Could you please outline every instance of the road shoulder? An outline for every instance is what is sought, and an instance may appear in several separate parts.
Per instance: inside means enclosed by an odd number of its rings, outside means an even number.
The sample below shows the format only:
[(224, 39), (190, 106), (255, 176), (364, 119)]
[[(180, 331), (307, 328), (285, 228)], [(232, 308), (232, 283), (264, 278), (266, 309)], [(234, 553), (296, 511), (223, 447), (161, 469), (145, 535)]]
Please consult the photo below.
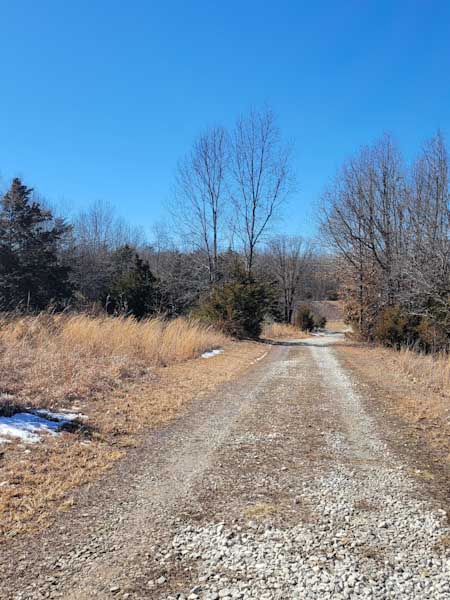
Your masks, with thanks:
[(349, 343), (336, 347), (336, 352), (343, 367), (353, 373), (359, 389), (366, 400), (366, 409), (376, 420), (385, 440), (409, 467), (410, 475), (418, 481), (450, 512), (450, 414), (448, 399), (425, 383), (416, 378), (409, 378), (398, 370), (396, 357), (393, 350), (380, 349), (366, 344)]

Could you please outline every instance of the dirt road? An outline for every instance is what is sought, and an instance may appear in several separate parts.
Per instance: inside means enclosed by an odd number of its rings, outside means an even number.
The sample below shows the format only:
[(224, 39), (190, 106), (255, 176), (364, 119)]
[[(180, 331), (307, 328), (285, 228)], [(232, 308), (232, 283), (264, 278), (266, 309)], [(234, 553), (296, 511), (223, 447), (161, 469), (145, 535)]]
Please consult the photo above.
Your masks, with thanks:
[(194, 402), (188, 413), (166, 429), (148, 436), (145, 446), (133, 451), (109, 479), (85, 491), (77, 510), (58, 520), (58, 526), (38, 537), (20, 541), (2, 549), (0, 598), (28, 599), (45, 598), (84, 599), (93, 598), (168, 599), (313, 599), (384, 598), (439, 599), (450, 598), (450, 532), (444, 510), (410, 474), (408, 464), (384, 442), (384, 424), (373, 418), (368, 400), (351, 374), (342, 369), (333, 346), (342, 342), (341, 334), (330, 334), (268, 348), (268, 354), (242, 379), (219, 390), (214, 396)]

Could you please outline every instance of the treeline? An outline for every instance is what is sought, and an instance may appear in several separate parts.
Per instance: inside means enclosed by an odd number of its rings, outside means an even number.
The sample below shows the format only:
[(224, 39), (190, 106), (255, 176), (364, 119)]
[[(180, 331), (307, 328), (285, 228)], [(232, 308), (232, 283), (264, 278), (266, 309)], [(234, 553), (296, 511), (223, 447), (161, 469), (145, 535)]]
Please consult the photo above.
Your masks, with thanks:
[(346, 304), (348, 318), (363, 338), (377, 340), (396, 347), (405, 344), (427, 351), (448, 350), (450, 346), (450, 212), (448, 166), (448, 154), (442, 135), (439, 133), (427, 142), (412, 165), (407, 166), (391, 138), (387, 135), (371, 146), (364, 148), (344, 165), (324, 195), (322, 210), (322, 231), (333, 249), (341, 258), (344, 266), (342, 291)]
[(319, 252), (312, 243), (297, 236), (270, 235), (270, 229), (289, 193), (293, 182), (288, 149), (282, 143), (280, 134), (269, 111), (262, 111), (238, 120), (232, 133), (218, 127), (205, 132), (195, 142), (190, 153), (179, 164), (176, 182), (175, 202), (172, 208), (172, 234), (167, 234), (168, 228), (156, 228), (151, 240), (116, 216), (108, 204), (96, 203), (70, 220), (54, 215), (21, 180), (15, 178), (10, 187), (0, 198), (0, 311), (80, 310), (132, 315), (139, 318), (160, 313), (168, 317), (193, 314), (219, 325), (224, 330), (239, 337), (259, 334), (263, 317), (292, 323), (296, 308), (302, 300), (336, 299), (338, 286), (334, 258)]

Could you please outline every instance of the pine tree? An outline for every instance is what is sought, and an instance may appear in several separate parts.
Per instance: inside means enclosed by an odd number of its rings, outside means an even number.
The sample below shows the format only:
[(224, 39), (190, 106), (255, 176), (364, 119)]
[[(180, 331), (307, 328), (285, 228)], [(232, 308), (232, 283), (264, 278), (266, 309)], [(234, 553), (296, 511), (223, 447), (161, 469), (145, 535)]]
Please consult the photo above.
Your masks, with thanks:
[(33, 189), (25, 186), (20, 179), (15, 178), (10, 188), (0, 200), (0, 310), (7, 310), (25, 308), (35, 310), (45, 309), (50, 303), (56, 305), (72, 294), (68, 280), (68, 267), (62, 266), (58, 260), (58, 246), (71, 228), (63, 221), (54, 219), (50, 211), (43, 209), (40, 204), (32, 199)]
[(139, 319), (155, 312), (157, 308), (159, 288), (158, 281), (151, 272), (148, 263), (142, 260), (130, 246), (126, 245), (115, 251), (112, 257), (113, 271), (113, 283), (104, 302), (109, 313), (120, 313), (131, 314)]
[(273, 290), (266, 284), (257, 281), (252, 275), (248, 275), (240, 263), (236, 262), (232, 268), (229, 281), (213, 287), (199, 308), (198, 313), (200, 317), (212, 323), (231, 336), (238, 338), (257, 338), (261, 333), (263, 318), (268, 314), (273, 303)]

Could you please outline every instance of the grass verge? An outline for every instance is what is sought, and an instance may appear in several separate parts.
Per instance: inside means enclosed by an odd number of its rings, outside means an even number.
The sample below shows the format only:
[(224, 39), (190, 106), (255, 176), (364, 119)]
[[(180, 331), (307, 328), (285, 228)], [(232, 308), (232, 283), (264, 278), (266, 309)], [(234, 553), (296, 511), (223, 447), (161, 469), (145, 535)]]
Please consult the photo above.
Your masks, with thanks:
[[(3, 539), (51, 525), (57, 513), (69, 511), (76, 503), (76, 488), (100, 477), (131, 447), (138, 445), (146, 429), (163, 425), (178, 415), (194, 397), (208, 393), (246, 370), (263, 350), (257, 342), (233, 342), (219, 333), (193, 322), (181, 320), (167, 324), (159, 320), (137, 322), (132, 320), (70, 316), (45, 316), (13, 319), (8, 316), (0, 320), (0, 392), (4, 393), (0, 406), (47, 407), (56, 410), (66, 408), (87, 415), (88, 430), (73, 433), (65, 432), (32, 445), (15, 442), (0, 445), (0, 534)], [(204, 351), (223, 345), (225, 352), (211, 359), (193, 360)]]
[[(444, 480), (450, 481), (450, 358), (446, 356), (425, 356), (406, 349), (400, 352), (390, 349), (378, 347), (371, 347), (364, 344), (353, 344), (336, 348), (345, 365), (358, 373), (369, 390), (377, 407), (382, 409), (382, 414), (390, 414), (400, 426), (397, 432), (398, 442), (405, 450), (415, 445), (417, 453), (411, 452), (413, 456), (421, 456), (425, 463), (425, 455), (430, 457), (427, 469), (438, 472), (442, 471)], [(427, 471), (422, 470), (422, 478), (427, 477)]]
[(224, 335), (195, 321), (180, 319), (169, 322), (159, 319), (137, 321), (132, 318), (92, 317), (84, 315), (42, 315), (31, 317), (6, 316), (0, 319), (0, 392), (11, 401), (44, 407), (59, 407), (112, 391), (124, 381), (143, 377), (154, 367), (167, 365), (197, 357), (203, 352), (226, 344), (228, 340)]

